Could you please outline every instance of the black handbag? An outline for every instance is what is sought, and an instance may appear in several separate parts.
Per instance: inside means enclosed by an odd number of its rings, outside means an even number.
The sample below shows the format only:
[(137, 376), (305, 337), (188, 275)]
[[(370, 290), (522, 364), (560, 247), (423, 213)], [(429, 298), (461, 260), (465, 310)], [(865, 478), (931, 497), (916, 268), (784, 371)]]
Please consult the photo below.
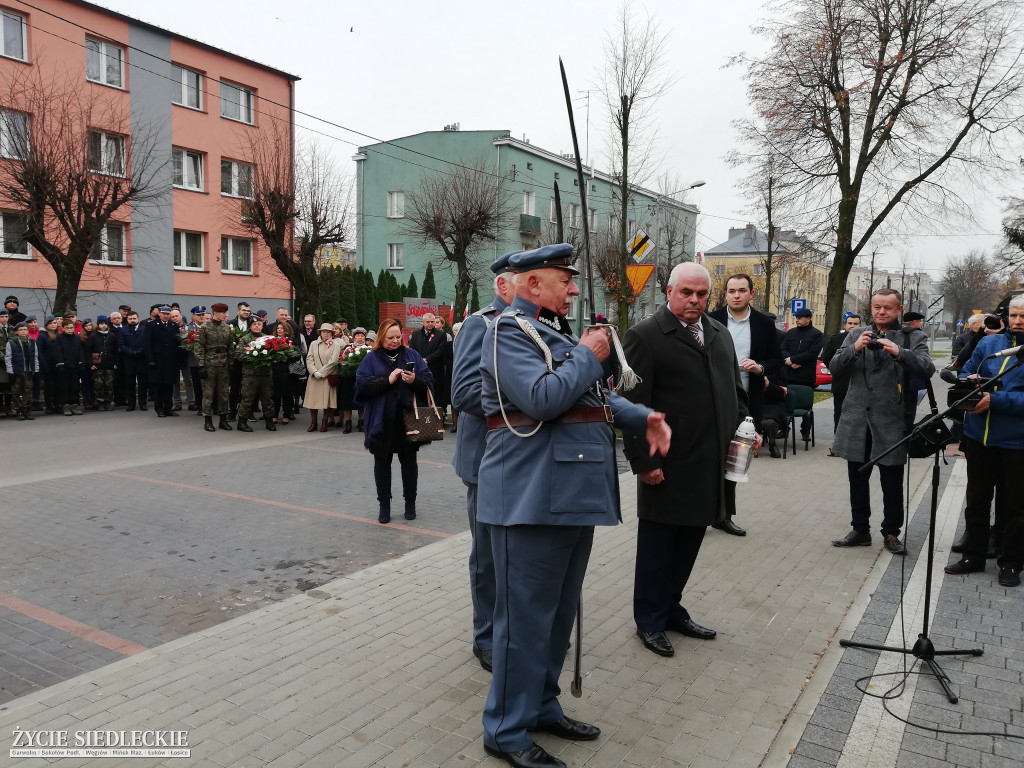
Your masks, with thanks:
[[(908, 446), (908, 453), (911, 458), (926, 458), (944, 449), (946, 445), (954, 442), (953, 435), (943, 419), (939, 419), (918, 430), (913, 436)], [(926, 421), (938, 414), (938, 409), (930, 379), (927, 383), (927, 391), (931, 413), (925, 420)]]
[(413, 406), (404, 410), (404, 422), (407, 439), (413, 443), (421, 443), (442, 440), (445, 432), (442, 418), (431, 391), (428, 387), (427, 392), (428, 405), (421, 409), (413, 397)]

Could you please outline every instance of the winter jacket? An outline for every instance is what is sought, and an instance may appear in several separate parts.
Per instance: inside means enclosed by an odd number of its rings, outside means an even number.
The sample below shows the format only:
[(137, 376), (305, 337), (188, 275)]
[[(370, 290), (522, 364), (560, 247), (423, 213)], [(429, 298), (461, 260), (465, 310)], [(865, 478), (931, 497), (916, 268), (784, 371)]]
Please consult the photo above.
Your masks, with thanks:
[(105, 333), (97, 331), (91, 335), (86, 343), (86, 363), (90, 366), (94, 365), (101, 370), (114, 370), (117, 365), (119, 348), (117, 335), (111, 331)]
[[(964, 422), (964, 435), (986, 446), (1016, 450), (1024, 450), (1024, 365), (1009, 372), (990, 389), (990, 408), (981, 414), (966, 414)], [(1015, 356), (986, 360), (988, 356), (1004, 349), (1024, 344), (1024, 333), (1015, 334), (1008, 330), (1002, 333), (985, 337), (979, 341), (971, 358), (963, 367), (962, 376), (978, 373), (982, 378), (990, 378), (1012, 366), (1015, 360)]]
[(44, 329), (40, 334), (36, 342), (40, 371), (45, 374), (51, 374), (55, 372), (57, 362), (56, 341), (50, 341), (48, 334)]
[(140, 325), (136, 326), (131, 326), (126, 324), (121, 327), (118, 333), (118, 342), (119, 348), (126, 357), (141, 358), (145, 352), (145, 339), (146, 331), (144, 326)]
[(77, 334), (68, 334), (60, 332), (54, 345), (56, 365), (60, 369), (74, 368), (79, 370), (84, 364), (84, 350), (82, 342)]
[(16, 336), (12, 336), (6, 345), (5, 356), (6, 371), (13, 376), (20, 376), (37, 372), (39, 369), (37, 352), (35, 343), (29, 337), (23, 340)]

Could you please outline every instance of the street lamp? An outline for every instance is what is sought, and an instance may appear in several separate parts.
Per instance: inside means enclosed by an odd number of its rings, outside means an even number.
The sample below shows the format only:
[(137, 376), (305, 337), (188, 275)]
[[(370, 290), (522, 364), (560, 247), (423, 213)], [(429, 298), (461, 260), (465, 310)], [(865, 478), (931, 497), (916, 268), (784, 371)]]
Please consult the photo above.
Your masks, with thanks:
[(663, 195), (665, 197), (670, 197), (673, 195), (688, 191), (692, 189), (704, 186), (707, 182), (704, 180), (697, 180), (692, 183), (687, 187), (683, 189)]

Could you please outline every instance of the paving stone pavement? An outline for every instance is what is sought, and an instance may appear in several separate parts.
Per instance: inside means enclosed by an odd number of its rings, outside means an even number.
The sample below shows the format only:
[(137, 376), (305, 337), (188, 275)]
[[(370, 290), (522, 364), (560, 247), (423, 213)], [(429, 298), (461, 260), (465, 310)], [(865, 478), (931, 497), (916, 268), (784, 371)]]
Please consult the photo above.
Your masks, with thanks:
[[(888, 715), (874, 723), (852, 681), (873, 672), (883, 655), (838, 647), (840, 637), (885, 641), (899, 631), (897, 606), (904, 567), (908, 595), (919, 592), (929, 466), (919, 461), (910, 470), (911, 556), (894, 559), (878, 546), (836, 551), (828, 541), (849, 529), (844, 462), (826, 457), (828, 435), (819, 435), (818, 447), (785, 460), (757, 459), (750, 483), (739, 489), (740, 522), (750, 533), (741, 539), (710, 530), (684, 600), (697, 621), (720, 632), (710, 643), (674, 637), (677, 655), (667, 660), (642, 650), (632, 631), (631, 604), (635, 512), (633, 479), (622, 477), (624, 525), (599, 530), (584, 591), (584, 696), (562, 698), (569, 715), (600, 724), (604, 733), (597, 742), (567, 743), (542, 735), (537, 740), (572, 766), (679, 766), (872, 765), (884, 755), (890, 765), (1021, 765), (1020, 741), (897, 729)], [(469, 535), (461, 531), (447, 538), (418, 536), (407, 551), (276, 600), (0, 705), (0, 744), (5, 759), (15, 729), (187, 729), (192, 762), (205, 766), (436, 766), (501, 765), (482, 751), (480, 715), (490, 678), (470, 655), (471, 618), (466, 571)], [(908, 715), (917, 722), (1022, 733), (1021, 673), (1024, 650), (1022, 594), (994, 586), (991, 572), (964, 577), (936, 577), (934, 640), (945, 647), (983, 643), (985, 656), (943, 662), (962, 698), (959, 706), (948, 705), (928, 678), (916, 678)], [(332, 496), (337, 469), (304, 474), (308, 486), (279, 497), (266, 479), (249, 495), (211, 475), (201, 481), (211, 491), (259, 497), (293, 505), (366, 515)], [(963, 505), (957, 462), (945, 468), (938, 567), (943, 564)], [(149, 495), (166, 493), (182, 476), (167, 465), (104, 471), (146, 475), (146, 483), (116, 478), (119, 484), (149, 484)], [(363, 523), (311, 514), (293, 518), (277, 507), (284, 521), (260, 538), (268, 547), (301, 519), (318, 529), (322, 520), (375, 528)], [(184, 765), (183, 759), (76, 759), (72, 765)], [(460, 483), (438, 478), (452, 496), (432, 525), (459, 508)], [(245, 524), (242, 512), (223, 506), (225, 536)], [(904, 609), (910, 638), (920, 606), (908, 604)], [(867, 732), (874, 749), (852, 743), (851, 733)], [(43, 596), (67, 610), (56, 587)], [(4, 764), (40, 765), (43, 758), (21, 758)], [(176, 488), (171, 507), (195, 491)], [(116, 543), (142, 541), (132, 529), (132, 537), (108, 536)], [(322, 448), (338, 448), (329, 441), (312, 441)], [(345, 457), (313, 448), (307, 453)], [(257, 502), (236, 499), (249, 511)]]

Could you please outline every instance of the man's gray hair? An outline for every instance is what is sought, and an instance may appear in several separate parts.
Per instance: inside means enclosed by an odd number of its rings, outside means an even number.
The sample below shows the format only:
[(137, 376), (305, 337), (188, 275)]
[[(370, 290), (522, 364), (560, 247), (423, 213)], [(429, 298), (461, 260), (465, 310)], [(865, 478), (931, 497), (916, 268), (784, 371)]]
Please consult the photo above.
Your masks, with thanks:
[(709, 290), (711, 286), (711, 276), (707, 269), (701, 264), (694, 262), (682, 262), (674, 267), (671, 272), (668, 283), (669, 287), (675, 287), (681, 277), (685, 276), (690, 277), (702, 277), (707, 280)]
[(1008, 304), (1008, 308), (1019, 308), (1024, 307), (1024, 294), (1019, 294), (1011, 299)]
[(503, 272), (495, 275), (493, 282), (493, 289), (496, 296), (499, 292), (499, 280), (504, 279), (510, 286), (515, 287), (517, 283), (517, 273), (513, 272)]
[(973, 315), (968, 319), (967, 324), (972, 330), (976, 330), (979, 325), (981, 324), (984, 319), (984, 316), (980, 314), (975, 314), (977, 315)]

